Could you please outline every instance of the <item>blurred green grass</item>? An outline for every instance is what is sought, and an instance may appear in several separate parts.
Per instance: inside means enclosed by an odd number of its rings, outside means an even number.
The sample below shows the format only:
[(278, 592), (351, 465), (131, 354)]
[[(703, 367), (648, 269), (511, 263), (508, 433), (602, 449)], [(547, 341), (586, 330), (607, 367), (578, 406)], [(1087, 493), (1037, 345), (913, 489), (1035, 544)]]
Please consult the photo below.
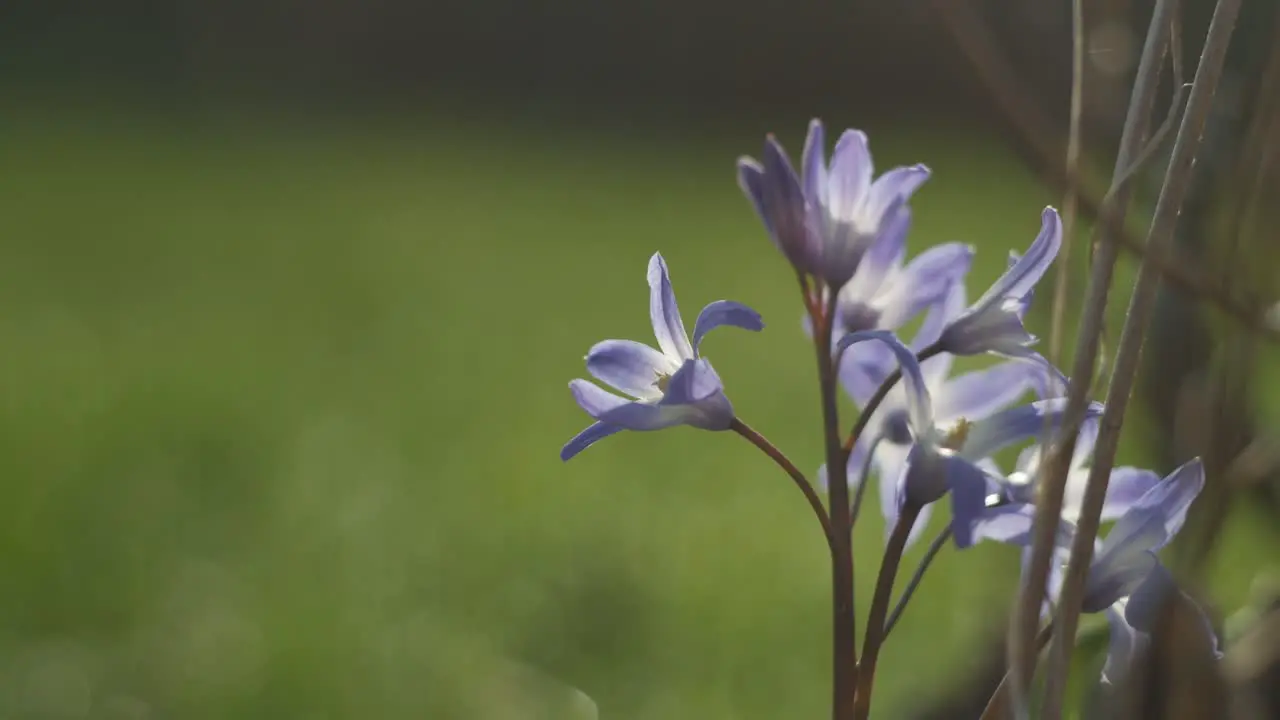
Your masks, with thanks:
[[(327, 128), (275, 124), (215, 127), (10, 117), (0, 160), (0, 488), (0, 715), (19, 717), (490, 717), (476, 704), (504, 696), (502, 662), (522, 663), (592, 696), (606, 718), (820, 718), (828, 695), (828, 565), (818, 531), (789, 481), (735, 437), (687, 430), (617, 436), (564, 465), (555, 453), (586, 421), (565, 389), (590, 344), (607, 337), (649, 338), (643, 265), (655, 249), (665, 254), (687, 319), (708, 300), (734, 298), (759, 308), (769, 325), (761, 336), (723, 330), (706, 343), (740, 413), (809, 470), (821, 463), (812, 361), (800, 327), (793, 280), (732, 181), (735, 154), (757, 149), (765, 127), (699, 140), (578, 135), (444, 122)], [(980, 246), (974, 289), (1003, 270), (1006, 251), (1029, 243), (1048, 197), (992, 140), (894, 126), (873, 135), (879, 165), (927, 161), (936, 175), (917, 200), (913, 250), (957, 238)], [(963, 677), (977, 640), (1002, 623), (1016, 560), (1005, 548), (979, 547), (959, 559), (944, 552), (885, 654), (877, 707), (893, 714)], [(884, 531), (871, 517), (858, 531), (858, 588), (865, 612)]]

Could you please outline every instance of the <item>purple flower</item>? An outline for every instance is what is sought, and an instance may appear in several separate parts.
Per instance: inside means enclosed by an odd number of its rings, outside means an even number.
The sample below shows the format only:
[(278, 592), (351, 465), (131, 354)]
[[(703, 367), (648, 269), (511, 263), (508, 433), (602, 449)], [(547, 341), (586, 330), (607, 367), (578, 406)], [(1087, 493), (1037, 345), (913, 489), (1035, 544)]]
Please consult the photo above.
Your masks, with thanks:
[[(904, 267), (905, 244), (900, 237), (896, 242), (888, 239), (878, 242), (864, 260), (854, 277), (839, 293), (832, 330), (833, 346), (848, 333), (877, 329), (896, 331), (923, 312), (930, 314), (908, 347), (918, 352), (936, 340), (946, 320), (962, 311), (965, 301), (963, 278), (971, 264), (973, 248), (956, 242), (936, 246), (922, 253)], [(862, 343), (845, 349), (840, 358), (839, 374), (847, 389), (862, 405), (896, 366), (893, 353), (881, 343)], [(812, 335), (812, 320), (806, 315), (802, 320), (806, 333)]]
[[(1085, 613), (1105, 613), (1111, 628), (1111, 639), (1103, 680), (1111, 683), (1127, 668), (1134, 653), (1148, 640), (1153, 621), (1163, 602), (1176, 587), (1156, 555), (1181, 529), (1190, 506), (1204, 486), (1204, 469), (1198, 458), (1181, 466), (1163, 480), (1154, 484), (1122, 512), (1104, 539), (1095, 541), (1095, 549), (1086, 580), (1082, 608)], [(1048, 595), (1056, 604), (1061, 586), (1063, 569), (1069, 558), (1074, 525), (1065, 521), (1055, 551), (1056, 560), (1049, 577)]]
[(837, 299), (835, 330), (841, 334), (876, 329), (897, 330), (918, 315), (942, 302), (954, 286), (961, 281), (970, 268), (974, 251), (972, 246), (959, 243), (949, 243), (933, 247), (920, 254), (904, 267), (905, 237), (893, 236), (878, 241), (867, 254), (853, 277), (840, 292)]
[(866, 134), (848, 129), (839, 137), (828, 165), (825, 155), (825, 132), (820, 120), (811, 121), (803, 155), (801, 176), (797, 175), (781, 144), (772, 136), (767, 137), (762, 162), (745, 156), (738, 161), (738, 182), (759, 214), (775, 243), (797, 269), (818, 277), (837, 290), (853, 277), (862, 259), (878, 241), (904, 237), (911, 221), (907, 200), (929, 176), (929, 170), (922, 165), (894, 168), (876, 180)]
[(1045, 364), (1022, 358), (948, 380), (951, 356), (939, 356), (918, 364), (914, 353), (886, 331), (853, 333), (840, 341), (839, 349), (873, 338), (893, 352), (904, 378), (887, 396), (868, 423), (849, 458), (848, 474), (857, 483), (865, 480), (860, 476), (872, 446), (880, 485), (882, 512), (890, 529), (896, 521), (902, 507), (907, 501), (923, 508), (912, 538), (926, 523), (930, 504), (951, 492), (956, 543), (963, 548), (971, 543), (969, 530), (975, 515), (984, 508), (991, 481), (978, 463), (1000, 449), (1027, 438), (1039, 436), (1058, 424), (1066, 403), (1060, 398), (1007, 408), (1029, 389), (1043, 389), (1057, 384), (1046, 382), (1053, 370)]
[(1062, 238), (1061, 220), (1054, 208), (1046, 208), (1042, 214), (1042, 229), (1024, 256), (1012, 255), (1010, 267), (985, 294), (946, 328), (939, 339), (939, 347), (945, 351), (959, 355), (974, 355), (988, 352), (1011, 356), (1024, 356), (1031, 353), (1029, 347), (1037, 341), (1024, 327), (1023, 318), (1031, 300), (1034, 288), (1058, 254)]
[(683, 424), (707, 430), (728, 430), (735, 415), (724, 393), (722, 383), (709, 362), (698, 355), (700, 343), (709, 331), (724, 324), (758, 332), (764, 325), (756, 311), (736, 302), (720, 300), (707, 305), (697, 317), (692, 343), (685, 331), (663, 257), (655, 252), (648, 265), (651, 320), (660, 351), (630, 340), (605, 340), (592, 347), (586, 357), (587, 370), (597, 379), (634, 399), (622, 397), (580, 378), (569, 383), (576, 402), (597, 421), (569, 441), (561, 451), (561, 459), (568, 460), (598, 440), (623, 430), (650, 431)]
[[(1042, 459), (1042, 446), (1038, 444), (1022, 450), (1012, 473), (1005, 475), (993, 461), (984, 463), (991, 482), (986, 507), (975, 520), (973, 531), (975, 540), (986, 538), (1008, 543), (1023, 544), (1030, 536), (1033, 511)], [(1099, 420), (1095, 417), (1084, 422), (1077, 440), (1065, 485), (1061, 517), (1072, 524), (1078, 520), (1090, 471), (1088, 467), (1098, 432)], [(1126, 512), (1151, 489), (1161, 482), (1160, 476), (1151, 471), (1133, 467), (1121, 467), (1112, 469), (1101, 515), (1103, 521), (1115, 520)]]

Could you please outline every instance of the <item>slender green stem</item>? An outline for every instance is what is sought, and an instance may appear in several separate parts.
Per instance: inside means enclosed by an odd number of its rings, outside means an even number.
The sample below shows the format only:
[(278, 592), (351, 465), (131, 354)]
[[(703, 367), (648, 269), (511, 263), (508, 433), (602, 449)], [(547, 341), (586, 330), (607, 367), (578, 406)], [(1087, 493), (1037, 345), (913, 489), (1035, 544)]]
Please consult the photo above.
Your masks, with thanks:
[(869, 448), (859, 476), (859, 484), (855, 492), (851, 510), (851, 526), (855, 525), (859, 516), (861, 505), (866, 492), (867, 485), (869, 484), (868, 480), (875, 453), (883, 437), (878, 436), (874, 439)]
[(890, 536), (883, 558), (868, 618), (855, 700), (854, 720), (865, 720), (869, 717), (876, 665), (885, 635), (885, 620), (895, 579), (911, 529), (920, 514), (920, 505), (908, 504), (903, 510)]
[(952, 537), (952, 530), (949, 525), (934, 539), (891, 613), (885, 625), (884, 634), (886, 638), (896, 625), (932, 562), (940, 551)]
[(804, 495), (820, 524), (829, 548), (832, 543), (832, 534), (828, 514), (812, 485), (804, 475), (785, 454), (763, 436), (740, 419), (734, 418), (730, 429), (750, 442), (762, 451), (789, 475)]
[[(893, 388), (902, 378), (901, 368), (897, 368), (882, 382), (861, 412), (858, 419), (850, 433), (844, 442), (843, 448), (846, 453), (852, 450), (854, 445), (865, 430), (867, 425), (877, 409)], [(922, 362), (942, 353), (942, 348), (935, 344), (919, 352), (916, 357), (917, 362)]]

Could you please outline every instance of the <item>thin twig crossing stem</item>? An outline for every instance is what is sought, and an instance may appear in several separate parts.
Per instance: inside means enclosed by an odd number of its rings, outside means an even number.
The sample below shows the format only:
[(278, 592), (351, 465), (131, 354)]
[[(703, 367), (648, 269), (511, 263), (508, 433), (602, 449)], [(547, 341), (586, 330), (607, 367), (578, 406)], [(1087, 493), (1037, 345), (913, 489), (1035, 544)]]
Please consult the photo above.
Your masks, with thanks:
[(1084, 69), (1084, 35), (1083, 0), (1072, 0), (1072, 79), (1069, 135), (1065, 161), (1066, 165), (1067, 186), (1062, 209), (1063, 239), (1057, 262), (1049, 346), (1049, 360), (1058, 365), (1061, 360), (1061, 345), (1070, 276), (1070, 253), (1074, 239), (1079, 191), (1079, 171), (1081, 148), (1081, 133)]
[[(1088, 404), (1088, 392), (1094, 373), (1106, 305), (1119, 246), (1115, 241), (1100, 241), (1092, 265), (1083, 314), (1077, 340), (1067, 404), (1056, 443), (1048, 450), (1041, 466), (1034, 520), (1031, 557), (1014, 610), (1009, 635), (1011, 686), (1012, 698), (1016, 708), (1025, 708), (1037, 654), (1035, 636), (1062, 509), (1065, 484), (1076, 441)], [(1149, 133), (1152, 111), (1176, 0), (1157, 0), (1142, 53), (1113, 175), (1113, 192), (1107, 194), (1111, 201), (1104, 206), (1098, 231), (1105, 240), (1127, 211), (1130, 193), (1127, 186), (1115, 191), (1119, 181), (1130, 169), (1141, 148), (1141, 142)]]
[(940, 551), (952, 537), (952, 528), (948, 525), (933, 541), (907, 585), (885, 624), (884, 634), (886, 638), (896, 625), (932, 562)]
[[(1060, 627), (1051, 649), (1044, 717), (1048, 720), (1060, 718), (1085, 581), (1092, 556), (1110, 474), (1118, 448), (1119, 438), (1160, 280), (1148, 262), (1141, 263), (1116, 356), (1115, 369), (1100, 426), (1067, 571), (1064, 576), (1060, 604)], [(1163, 255), (1171, 243), (1218, 84), (1242, 0), (1219, 0), (1213, 15), (1184, 116), (1174, 146), (1146, 243), (1149, 254)]]

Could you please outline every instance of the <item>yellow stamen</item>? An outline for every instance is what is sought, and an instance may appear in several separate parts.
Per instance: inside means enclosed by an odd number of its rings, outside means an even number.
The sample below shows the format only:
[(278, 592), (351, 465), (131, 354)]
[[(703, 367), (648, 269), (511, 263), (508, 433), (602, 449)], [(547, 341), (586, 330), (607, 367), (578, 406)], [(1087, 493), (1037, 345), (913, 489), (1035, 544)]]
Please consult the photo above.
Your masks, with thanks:
[(658, 372), (654, 384), (661, 392), (665, 393), (667, 390), (671, 376), (665, 373)]
[(962, 417), (956, 425), (946, 436), (941, 443), (942, 447), (955, 451), (959, 451), (964, 445), (967, 439), (972, 423)]

